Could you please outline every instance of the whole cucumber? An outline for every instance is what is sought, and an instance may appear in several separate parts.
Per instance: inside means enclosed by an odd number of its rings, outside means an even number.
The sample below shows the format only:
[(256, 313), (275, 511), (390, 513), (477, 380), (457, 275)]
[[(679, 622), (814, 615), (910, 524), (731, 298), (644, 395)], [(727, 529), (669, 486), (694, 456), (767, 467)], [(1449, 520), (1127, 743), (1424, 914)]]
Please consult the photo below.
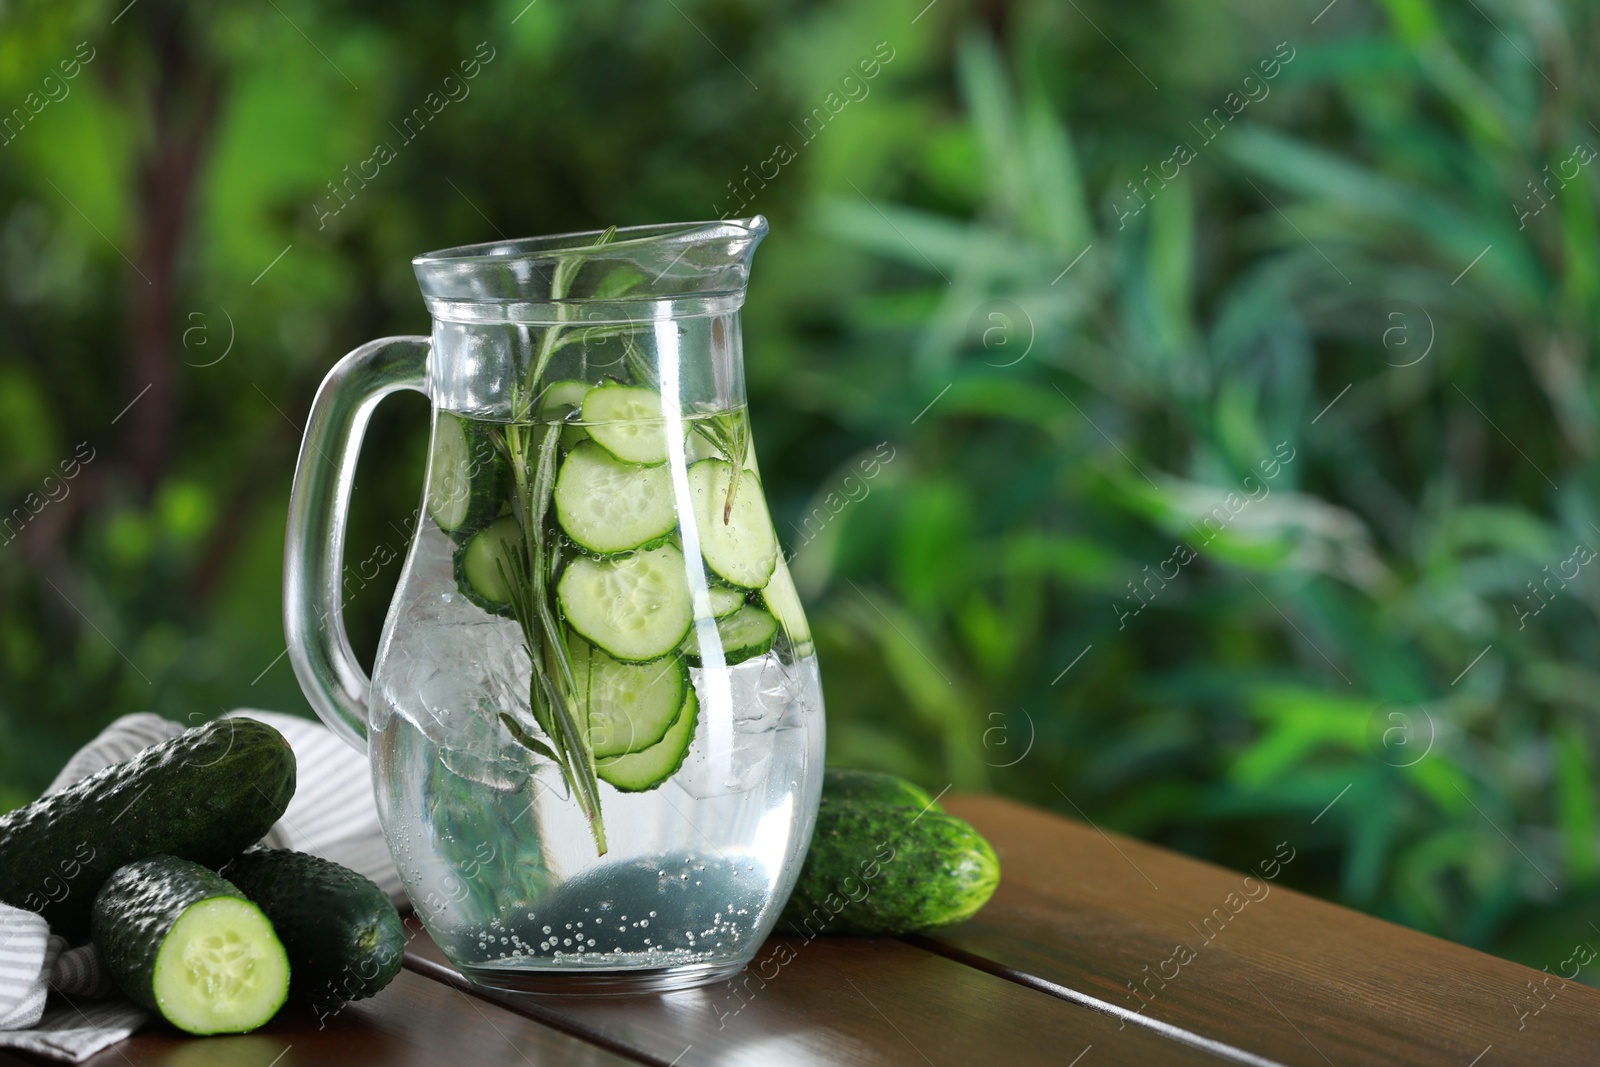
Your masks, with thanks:
[(910, 806), (917, 810), (927, 809), (940, 812), (933, 797), (922, 788), (907, 780), (888, 773), (831, 767), (826, 767), (824, 773), (823, 796), (830, 801), (850, 800), (857, 801), (880, 801)]
[(216, 868), (262, 838), (282, 815), (296, 787), (295, 755), (284, 738), (270, 726), (249, 718), (226, 718), (193, 728), (59, 791), (0, 817), (0, 902), (42, 914), (55, 932), (75, 944), (89, 938), (92, 902), (106, 880), (121, 866), (150, 855), (169, 854)]
[(967, 822), (936, 810), (926, 793), (907, 782), (891, 790), (883, 781), (865, 781), (852, 775), (826, 775), (815, 830), (795, 889), (780, 918), (780, 927), (794, 933), (902, 934), (960, 922), (970, 917), (990, 898), (1000, 880), (999, 862), (990, 844)]
[(125, 994), (185, 1032), (199, 1035), (247, 1032), (267, 1023), (284, 1003), (289, 986), (290, 963), (270, 921), (233, 885), (199, 863), (160, 854), (139, 860), (118, 869), (98, 892), (92, 910), (93, 938), (115, 981)]
[(345, 1002), (371, 997), (387, 985), (401, 969), (406, 938), (399, 914), (385, 893), (372, 881), (340, 864), (305, 853), (254, 847), (228, 864), (221, 873), (264, 911), (286, 948), (292, 968), (291, 998), (319, 1010), (334, 1010)]

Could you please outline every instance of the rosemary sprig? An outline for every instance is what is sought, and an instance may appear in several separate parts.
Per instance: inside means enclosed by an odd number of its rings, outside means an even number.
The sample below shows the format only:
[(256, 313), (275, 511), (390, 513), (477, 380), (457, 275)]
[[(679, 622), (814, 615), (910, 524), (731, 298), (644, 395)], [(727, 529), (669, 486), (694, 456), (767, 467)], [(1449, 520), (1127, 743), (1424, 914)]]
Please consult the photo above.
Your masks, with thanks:
[(555, 321), (546, 328), (523, 382), (512, 384), (509, 397), (512, 420), (501, 429), (496, 440), (509, 462), (514, 477), (513, 513), (522, 532), (521, 543), (496, 563), (510, 593), (512, 614), (521, 631), (530, 663), (529, 704), (531, 716), (549, 742), (538, 740), (511, 715), (502, 713), (499, 718), (517, 744), (559, 765), (572, 796), (588, 820), (599, 856), (607, 851), (595, 760), (587, 729), (587, 689), (581, 694), (572, 670), (565, 630), (551, 610), (550, 584), (559, 565), (557, 537), (551, 506), (561, 430), (560, 423), (537, 424), (540, 385), (553, 355), (561, 347), (568, 311), (562, 300), (590, 250), (610, 242), (616, 230), (612, 226), (592, 246), (569, 253), (558, 262), (552, 274), (550, 297), (555, 307)]
[(742, 477), (749, 446), (749, 422), (736, 413), (730, 412), (707, 419), (701, 427), (701, 431), (721, 453), (733, 469), (723, 511), (723, 521), (726, 526), (731, 522), (731, 511), (736, 493)]

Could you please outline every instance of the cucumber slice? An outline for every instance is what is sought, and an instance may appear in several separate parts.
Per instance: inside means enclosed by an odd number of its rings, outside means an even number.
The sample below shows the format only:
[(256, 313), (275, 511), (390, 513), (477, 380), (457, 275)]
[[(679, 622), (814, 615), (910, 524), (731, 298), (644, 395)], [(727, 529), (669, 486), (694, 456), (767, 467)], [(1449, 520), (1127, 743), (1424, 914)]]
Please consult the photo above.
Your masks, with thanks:
[(622, 792), (640, 792), (655, 788), (673, 775), (683, 763), (695, 733), (698, 704), (692, 685), (687, 687), (683, 703), (676, 719), (663, 738), (655, 745), (639, 752), (596, 761), (596, 775)]
[(230, 882), (197, 863), (161, 854), (119, 868), (96, 897), (92, 915), (93, 938), (119, 987), (132, 999), (160, 1015), (179, 1029), (197, 1035), (246, 1032), (269, 1022), (288, 995), (290, 970), (286, 952), (265, 915)]
[(578, 445), (563, 462), (554, 487), (554, 506), (561, 527), (580, 548), (602, 556), (643, 547), (667, 536), (676, 524), (670, 473), (664, 465), (646, 466), (622, 462), (593, 442)]
[(814, 650), (811, 633), (802, 605), (786, 562), (780, 555), (771, 578), (762, 591), (762, 600), (779, 622), (795, 655), (800, 656), (810, 655)]
[[(547, 421), (564, 420), (570, 413), (579, 409), (583, 399), (592, 386), (581, 380), (566, 379), (554, 382), (548, 386), (541, 400), (541, 415)], [(582, 426), (573, 423), (563, 427), (559, 442), (560, 452), (570, 452), (580, 443), (589, 439), (589, 435)]]
[(506, 616), (511, 615), (511, 595), (501, 568), (509, 575), (511, 571), (510, 553), (522, 551), (523, 532), (514, 516), (505, 514), (475, 534), (457, 549), (454, 558), (454, 570), (458, 589), (470, 601), (488, 613)]
[(439, 412), (432, 441), (426, 504), (429, 515), (442, 531), (459, 541), (489, 522), (497, 514), (504, 499), (508, 467), (485, 427), (447, 412)]
[(714, 584), (709, 587), (710, 606), (713, 617), (720, 619), (733, 614), (745, 605), (745, 590)]
[(594, 757), (604, 758), (639, 752), (660, 742), (676, 721), (690, 685), (688, 669), (679, 657), (670, 657), (646, 664), (620, 662), (598, 648), (582, 650), (582, 642), (572, 642), (573, 669), (587, 706), (588, 734)]
[(546, 388), (541, 401), (541, 411), (548, 415), (554, 413), (565, 414), (564, 410), (574, 410), (581, 405), (585, 396), (592, 389), (589, 383), (579, 380), (568, 379), (553, 382)]
[(760, 589), (768, 583), (777, 562), (777, 543), (759, 482), (753, 472), (743, 471), (733, 499), (731, 511), (727, 509), (728, 493), (733, 468), (724, 460), (708, 459), (693, 464), (688, 471), (688, 484), (702, 554), (708, 566), (718, 577), (733, 585), (749, 589)]
[(675, 545), (668, 545), (618, 558), (602, 561), (579, 555), (568, 564), (557, 584), (557, 600), (569, 624), (579, 635), (617, 659), (629, 662), (647, 662), (668, 654), (680, 644), (691, 623), (692, 613), (683, 555)]
[[(726, 663), (730, 666), (766, 653), (772, 647), (779, 629), (778, 621), (768, 612), (752, 605), (744, 605), (731, 615), (716, 621), (716, 628)], [(691, 666), (702, 667), (698, 628), (691, 628), (682, 647), (684, 655)]]
[(573, 423), (563, 425), (559, 440), (559, 450), (564, 453), (570, 452), (583, 442), (590, 440), (589, 435), (583, 426)]
[(646, 387), (607, 383), (590, 390), (582, 401), (581, 417), (591, 438), (615, 457), (626, 462), (653, 465), (665, 462), (668, 456), (667, 430), (660, 394)]
[(686, 441), (686, 460), (690, 465), (702, 459), (713, 458), (724, 458), (721, 448), (702, 432), (698, 426), (689, 435)]

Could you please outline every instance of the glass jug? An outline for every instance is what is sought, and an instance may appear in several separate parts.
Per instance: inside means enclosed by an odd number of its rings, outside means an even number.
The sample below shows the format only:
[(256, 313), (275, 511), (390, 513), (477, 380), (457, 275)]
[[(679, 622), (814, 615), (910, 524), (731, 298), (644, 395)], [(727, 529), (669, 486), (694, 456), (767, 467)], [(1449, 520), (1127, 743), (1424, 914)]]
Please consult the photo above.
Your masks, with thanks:
[[(443, 951), (470, 980), (502, 990), (561, 993), (655, 992), (718, 981), (740, 971), (774, 925), (807, 849), (820, 789), (824, 732), (820, 682), (810, 634), (764, 502), (745, 404), (739, 315), (751, 257), (767, 226), (761, 217), (564, 235), (456, 248), (417, 257), (412, 264), (433, 319), (432, 336), (374, 340), (342, 358), (319, 388), (307, 425), (291, 494), (285, 567), (285, 622), (290, 658), (308, 700), (329, 727), (366, 752), (389, 849), (416, 910)], [(413, 541), (387, 617), (370, 682), (352, 653), (341, 617), (344, 528), (358, 449), (373, 406), (400, 388), (427, 393), (434, 417), (430, 459)]]

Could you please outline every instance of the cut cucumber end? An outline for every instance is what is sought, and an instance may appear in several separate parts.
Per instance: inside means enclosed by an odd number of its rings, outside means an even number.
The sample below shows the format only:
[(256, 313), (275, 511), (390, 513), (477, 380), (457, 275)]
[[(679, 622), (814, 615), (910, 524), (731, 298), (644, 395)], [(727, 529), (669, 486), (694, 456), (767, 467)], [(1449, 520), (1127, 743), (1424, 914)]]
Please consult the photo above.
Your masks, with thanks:
[(287, 1000), (290, 970), (287, 956), (269, 921), (255, 904), (237, 897), (214, 897), (196, 902), (183, 912), (163, 941), (152, 974), (153, 999), (164, 1018), (182, 1031), (198, 1035), (247, 1032), (267, 1023)]

